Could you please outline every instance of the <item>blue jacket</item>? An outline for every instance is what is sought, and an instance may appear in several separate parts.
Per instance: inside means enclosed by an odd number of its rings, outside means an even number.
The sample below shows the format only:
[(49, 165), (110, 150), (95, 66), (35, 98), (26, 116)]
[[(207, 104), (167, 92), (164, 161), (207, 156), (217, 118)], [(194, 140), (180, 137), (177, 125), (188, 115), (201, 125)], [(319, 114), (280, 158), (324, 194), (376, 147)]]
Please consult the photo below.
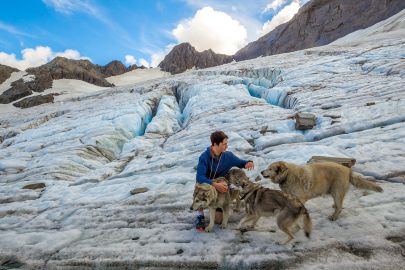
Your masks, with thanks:
[[(201, 184), (202, 183), (212, 184), (212, 179), (214, 179), (214, 175), (215, 173), (215, 178), (222, 177), (226, 175), (232, 167), (244, 168), (248, 160), (243, 160), (235, 156), (232, 152), (228, 151), (222, 153), (220, 158), (216, 159), (214, 158), (212, 163), (212, 158), (210, 148), (208, 146), (207, 150), (200, 155), (198, 164), (197, 169), (196, 181)], [(218, 162), (220, 159), (219, 165), (218, 167)], [(211, 174), (211, 180), (210, 177), (210, 172)], [(212, 172), (210, 171), (212, 167)]]

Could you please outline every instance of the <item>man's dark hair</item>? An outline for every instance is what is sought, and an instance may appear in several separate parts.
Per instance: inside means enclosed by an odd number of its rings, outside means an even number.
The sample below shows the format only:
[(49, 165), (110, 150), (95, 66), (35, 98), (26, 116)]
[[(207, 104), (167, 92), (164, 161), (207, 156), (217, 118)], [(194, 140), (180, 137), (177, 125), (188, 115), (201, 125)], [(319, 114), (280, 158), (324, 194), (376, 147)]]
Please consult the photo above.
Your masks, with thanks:
[(224, 139), (228, 139), (228, 136), (222, 131), (216, 131), (212, 133), (210, 137), (211, 141), (212, 146), (213, 145), (215, 144), (219, 145)]

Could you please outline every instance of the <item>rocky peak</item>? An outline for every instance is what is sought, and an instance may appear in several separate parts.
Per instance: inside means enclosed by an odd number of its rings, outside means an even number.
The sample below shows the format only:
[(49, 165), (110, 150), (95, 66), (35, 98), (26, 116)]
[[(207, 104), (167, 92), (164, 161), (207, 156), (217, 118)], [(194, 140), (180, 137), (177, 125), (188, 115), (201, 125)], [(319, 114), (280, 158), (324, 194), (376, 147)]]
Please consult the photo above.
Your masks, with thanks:
[(250, 59), (258, 57), (294, 51), (312, 47), (325, 45), (330, 43), (337, 39), (357, 30), (366, 28), (380, 21), (390, 17), (405, 8), (405, 1), (401, 0), (380, 1), (370, 0), (355, 1), (349, 0), (312, 0), (303, 6), (295, 16), (288, 22), (279, 26), (269, 33), (244, 47), (235, 54), (234, 58), (238, 61)]
[(231, 62), (233, 60), (232, 56), (221, 54), (217, 54), (210, 49), (202, 52), (198, 52), (190, 43), (181, 43), (173, 48), (170, 52), (158, 66), (163, 70), (175, 74), (183, 72), (194, 67), (197, 68), (205, 68), (220, 65)]
[(124, 64), (121, 61), (115, 60), (104, 66), (100, 66), (100, 71), (103, 75), (104, 77), (108, 77), (113, 76), (120, 75), (128, 71), (128, 70)]
[(130, 65), (127, 69), (127, 71), (130, 71), (135, 70), (139, 68), (136, 64), (132, 64), (134, 65)]

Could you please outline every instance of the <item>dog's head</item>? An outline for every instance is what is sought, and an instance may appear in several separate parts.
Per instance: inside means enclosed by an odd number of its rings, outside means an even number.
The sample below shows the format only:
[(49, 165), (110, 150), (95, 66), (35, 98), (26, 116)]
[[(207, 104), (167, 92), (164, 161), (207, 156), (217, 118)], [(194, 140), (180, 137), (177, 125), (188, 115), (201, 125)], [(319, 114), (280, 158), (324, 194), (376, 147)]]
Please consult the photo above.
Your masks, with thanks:
[(229, 171), (228, 178), (229, 182), (234, 185), (243, 189), (248, 185), (251, 183), (248, 176), (246, 174), (242, 169), (234, 168), (233, 168)]
[(196, 184), (193, 196), (193, 202), (190, 208), (192, 210), (197, 210), (201, 208), (203, 209), (208, 208), (211, 203), (215, 198), (216, 194), (215, 188), (212, 186), (208, 184)]
[(272, 182), (276, 183), (280, 183), (284, 181), (287, 176), (288, 171), (288, 167), (286, 163), (282, 161), (278, 161), (273, 163), (269, 165), (267, 169), (264, 170), (260, 173), (266, 178), (270, 178)]

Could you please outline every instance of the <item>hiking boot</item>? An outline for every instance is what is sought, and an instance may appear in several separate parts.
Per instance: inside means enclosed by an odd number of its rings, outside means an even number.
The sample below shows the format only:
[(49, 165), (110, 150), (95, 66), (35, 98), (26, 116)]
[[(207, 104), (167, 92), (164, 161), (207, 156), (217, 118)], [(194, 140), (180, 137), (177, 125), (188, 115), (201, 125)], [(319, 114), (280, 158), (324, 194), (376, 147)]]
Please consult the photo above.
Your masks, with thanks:
[(204, 231), (205, 229), (205, 219), (204, 215), (198, 215), (196, 218), (196, 230), (199, 231)]

